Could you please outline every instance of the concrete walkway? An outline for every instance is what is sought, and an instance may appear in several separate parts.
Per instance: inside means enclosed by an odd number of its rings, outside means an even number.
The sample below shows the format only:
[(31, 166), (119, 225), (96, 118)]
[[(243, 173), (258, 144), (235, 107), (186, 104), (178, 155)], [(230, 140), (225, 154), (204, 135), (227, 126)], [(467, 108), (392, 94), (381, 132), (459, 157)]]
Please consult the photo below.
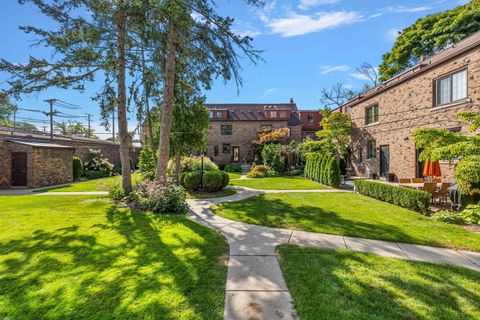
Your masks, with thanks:
[(346, 192), (333, 189), (319, 190), (274, 190), (263, 191), (236, 186), (237, 194), (222, 198), (199, 200), (188, 200), (191, 209), (190, 218), (222, 233), (228, 241), (230, 246), (227, 283), (226, 288), (225, 319), (297, 319), (291, 297), (282, 274), (276, 255), (276, 246), (283, 244), (293, 244), (312, 247), (340, 249), (372, 253), (384, 256), (417, 261), (423, 261), (442, 264), (450, 264), (468, 268), (480, 272), (480, 253), (400, 243), (300, 231), (266, 227), (248, 224), (231, 220), (214, 215), (209, 208), (212, 203), (239, 201), (258, 194), (285, 192), (315, 192), (319, 193), (334, 192)]

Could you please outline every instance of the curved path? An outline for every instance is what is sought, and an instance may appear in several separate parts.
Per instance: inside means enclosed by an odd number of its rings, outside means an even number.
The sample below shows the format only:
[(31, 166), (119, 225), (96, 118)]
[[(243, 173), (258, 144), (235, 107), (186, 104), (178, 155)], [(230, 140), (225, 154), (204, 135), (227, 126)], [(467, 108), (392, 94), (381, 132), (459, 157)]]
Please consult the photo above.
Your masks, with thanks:
[(258, 190), (242, 187), (236, 187), (237, 193), (229, 197), (198, 200), (188, 200), (191, 210), (189, 214), (190, 218), (222, 233), (227, 239), (230, 246), (225, 306), (225, 319), (284, 319), (297, 319), (291, 297), (282, 274), (276, 255), (276, 246), (283, 244), (292, 244), (323, 248), (331, 248), (358, 251), (378, 254), (386, 257), (390, 257), (443, 264), (450, 264), (475, 270), (480, 272), (480, 253), (433, 247), (358, 238), (268, 227), (253, 225), (220, 217), (212, 213), (209, 205), (216, 203), (239, 201), (255, 195), (267, 193), (296, 192), (346, 192), (341, 190), (332, 189), (320, 190)]

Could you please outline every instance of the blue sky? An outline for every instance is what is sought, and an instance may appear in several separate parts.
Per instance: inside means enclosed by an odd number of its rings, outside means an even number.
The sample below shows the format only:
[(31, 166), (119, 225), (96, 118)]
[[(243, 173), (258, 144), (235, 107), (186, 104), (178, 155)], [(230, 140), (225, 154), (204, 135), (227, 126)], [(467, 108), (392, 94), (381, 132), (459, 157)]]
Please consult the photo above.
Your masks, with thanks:
[[(217, 0), (219, 13), (235, 18), (235, 31), (254, 37), (253, 46), (262, 51), (263, 61), (254, 66), (244, 59), (242, 75), (244, 83), (239, 92), (233, 82), (225, 84), (221, 80), (216, 81), (211, 91), (205, 93), (209, 103), (237, 103), (241, 102), (262, 103), (281, 103), (293, 98), (301, 109), (317, 109), (321, 107), (318, 98), (322, 87), (329, 87), (336, 82), (342, 82), (354, 89), (360, 88), (365, 81), (354, 69), (365, 61), (377, 66), (380, 62), (382, 54), (391, 49), (398, 31), (414, 23), (418, 18), (455, 7), (468, 1), (461, 0), (420, 0), (416, 1), (398, 0), (385, 1), (363, 0), (266, 0), (266, 6), (262, 8), (249, 7), (240, 0)], [(31, 47), (33, 38), (18, 30), (19, 25), (49, 26), (50, 22), (31, 5), (18, 5), (17, 0), (2, 0), (0, 15), (0, 57), (16, 62), (26, 61), (29, 55), (43, 55), (48, 52), (44, 48)], [(89, 85), (85, 92), (52, 89), (42, 93), (26, 97), (18, 103), (21, 107), (47, 110), (47, 105), (43, 100), (49, 98), (56, 98), (83, 106), (82, 110), (69, 112), (81, 115), (85, 113), (94, 113), (94, 128), (99, 132), (106, 132), (104, 128), (99, 126), (99, 108), (90, 98), (101, 85), (101, 81)], [(21, 112), (18, 116), (39, 119), (47, 118), (40, 114)], [(5, 85), (3, 81), (8, 77), (0, 73), (0, 87)], [(134, 123), (135, 115), (131, 114), (130, 118)], [(136, 127), (133, 123), (128, 127)], [(103, 139), (108, 135), (100, 135)]]

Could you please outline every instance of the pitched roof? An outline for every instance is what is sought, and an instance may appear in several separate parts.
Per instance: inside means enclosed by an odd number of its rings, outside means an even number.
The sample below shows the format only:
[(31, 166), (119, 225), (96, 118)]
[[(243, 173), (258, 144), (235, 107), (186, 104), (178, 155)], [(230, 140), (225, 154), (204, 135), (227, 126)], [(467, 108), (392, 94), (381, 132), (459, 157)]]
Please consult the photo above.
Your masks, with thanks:
[(420, 62), (420, 63), (409, 69), (387, 80), (378, 86), (374, 87), (362, 94), (361, 94), (334, 110), (347, 106), (348, 107), (352, 107), (361, 102), (366, 100), (395, 86), (420, 75), (426, 72), (467, 52), (480, 46), (480, 31), (479, 31), (433, 56)]
[(228, 118), (225, 120), (232, 121), (261, 121), (265, 120), (272, 121), (284, 121), (284, 119), (267, 119), (265, 116), (264, 111), (273, 110), (285, 110), (290, 111), (292, 115), (288, 122), (289, 127), (301, 124), (298, 114), (298, 109), (295, 103), (279, 104), (204, 104), (211, 111), (228, 111)]

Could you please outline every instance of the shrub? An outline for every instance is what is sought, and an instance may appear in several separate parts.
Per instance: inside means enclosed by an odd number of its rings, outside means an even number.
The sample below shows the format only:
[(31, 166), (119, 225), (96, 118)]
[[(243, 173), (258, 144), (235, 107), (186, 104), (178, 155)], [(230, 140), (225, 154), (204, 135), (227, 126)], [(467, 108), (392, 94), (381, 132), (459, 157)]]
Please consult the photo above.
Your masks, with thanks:
[(242, 169), (240, 165), (231, 163), (230, 164), (226, 164), (223, 169), (223, 171), (228, 172), (235, 173), (241, 173), (242, 171)]
[[(201, 157), (186, 157), (182, 159), (181, 164), (181, 172), (185, 172), (200, 171), (202, 167), (201, 161)], [(203, 157), (203, 170), (206, 171), (214, 171), (219, 170), (218, 166), (209, 158), (207, 157)], [(169, 167), (170, 167), (174, 168), (175, 164), (173, 160), (172, 159), (169, 163)], [(171, 171), (174, 172), (174, 169)]]
[(362, 180), (357, 180), (354, 182), (355, 186), (355, 190), (360, 194), (393, 204), (412, 210), (420, 212), (427, 212), (430, 204), (430, 196), (427, 192), (405, 188), (388, 185), (386, 184)]
[(104, 178), (102, 177), (108, 176), (108, 174), (106, 175), (106, 173), (102, 171), (97, 171), (85, 170), (84, 172), (84, 176), (88, 179), (95, 179)]
[(103, 158), (103, 156), (100, 150), (96, 150), (90, 149), (87, 161), (84, 164), (84, 170), (87, 171), (98, 171), (103, 173), (102, 177), (103, 176), (109, 176), (112, 174), (113, 168), (114, 166), (105, 158)]
[(122, 200), (125, 196), (125, 193), (120, 183), (114, 183), (110, 185), (108, 192), (110, 199), (115, 200), (113, 201), (118, 201)]
[(73, 157), (73, 180), (76, 181), (83, 175), (83, 165), (81, 159), (78, 157)]
[(213, 192), (221, 190), (226, 186), (228, 185), (229, 181), (229, 179), (228, 174), (221, 171), (208, 171), (203, 173), (203, 187), (206, 191), (211, 192)]
[(305, 155), (306, 161), (304, 172), (304, 176), (309, 179), (318, 182), (334, 187), (339, 187), (341, 179), (340, 176), (340, 168), (338, 162), (336, 158), (332, 156), (325, 156), (318, 153), (308, 153)]
[(141, 151), (138, 160), (138, 166), (141, 173), (146, 177), (154, 177), (155, 173), (156, 166), (152, 149), (148, 146), (144, 146)]
[(188, 190), (196, 190), (200, 189), (202, 181), (202, 176), (201, 171), (196, 171), (192, 172), (184, 172), (181, 177), (181, 182), (183, 187), (184, 187)]
[(163, 187), (159, 185), (156, 181), (144, 180), (138, 185), (134, 187), (135, 197), (135, 203), (138, 204), (141, 209), (151, 211), (155, 213), (176, 214), (186, 214), (188, 210), (188, 206), (186, 202), (186, 195), (183, 188), (171, 183)]
[(464, 221), (461, 216), (457, 213), (446, 210), (442, 210), (435, 213), (430, 217), (435, 220), (440, 221), (452, 224), (462, 224), (465, 222)]
[(247, 173), (247, 177), (252, 178), (262, 178), (267, 177), (269, 173), (271, 170), (272, 169), (267, 166), (261, 165), (256, 165), (253, 167), (252, 165), (252, 169)]
[(288, 171), (284, 172), (283, 175), (286, 176), (298, 176), (303, 174), (304, 173), (302, 169), (300, 167), (299, 169), (295, 169)]
[(268, 144), (264, 146), (262, 150), (262, 154), (263, 164), (271, 168), (277, 172), (283, 172), (284, 170), (284, 164), (285, 160), (284, 158), (281, 154), (281, 149), (283, 147), (279, 144)]
[(474, 224), (480, 224), (480, 205), (468, 205), (460, 214), (465, 223)]

